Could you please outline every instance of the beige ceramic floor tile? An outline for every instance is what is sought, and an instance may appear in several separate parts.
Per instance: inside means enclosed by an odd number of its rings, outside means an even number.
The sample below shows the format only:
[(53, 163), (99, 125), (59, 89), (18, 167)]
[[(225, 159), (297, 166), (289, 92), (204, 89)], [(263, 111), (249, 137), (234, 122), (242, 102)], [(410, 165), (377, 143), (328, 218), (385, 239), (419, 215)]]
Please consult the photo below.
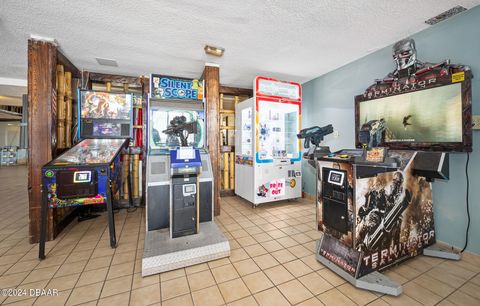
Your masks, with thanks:
[(296, 277), (299, 277), (310, 273), (314, 271), (311, 269), (304, 263), (301, 260), (297, 259), (298, 260), (291, 261), (283, 264), (283, 265), (290, 273)]
[(164, 301), (162, 303), (163, 306), (193, 306), (193, 303), (192, 298), (190, 294), (186, 294), (175, 298)]
[(241, 261), (242, 260), (247, 259), (250, 257), (247, 253), (243, 248), (237, 248), (239, 249), (232, 250), (229, 258), (232, 263), (235, 262)]
[(276, 285), (289, 281), (295, 278), (287, 269), (281, 265), (279, 265), (274, 267), (267, 269), (263, 271), (272, 282)]
[(165, 281), (180, 277), (181, 277), (186, 275), (184, 267), (180, 269), (172, 270), (173, 271), (164, 272), (160, 274), (160, 279), (162, 282)]
[(226, 264), (228, 265), (218, 267), (211, 270), (217, 283), (221, 283), (230, 280), (237, 278), (239, 278), (239, 275), (232, 264)]
[(71, 290), (66, 290), (64, 291), (60, 291), (59, 290), (58, 295), (54, 295), (48, 296), (47, 295), (38, 297), (35, 302), (34, 305), (41, 305), (56, 306), (60, 306), (65, 305), (65, 304), (68, 299), (71, 292)]
[(279, 262), (282, 263), (284, 263), (295, 260), (298, 258), (292, 254), (287, 250), (286, 249), (282, 249), (274, 252), (269, 253)]
[(356, 288), (349, 283), (346, 283), (336, 288), (343, 294), (352, 300), (356, 303), (360, 305), (365, 305), (377, 299), (378, 297), (374, 294), (373, 293), (366, 290)]
[(111, 279), (123, 276), (129, 275), (133, 275), (134, 271), (134, 262), (130, 262), (121, 264), (117, 265), (114, 265), (110, 266), (109, 273), (108, 271), (107, 279)]
[(290, 305), (290, 304), (286, 298), (282, 295), (278, 289), (274, 287), (274, 288), (269, 289), (258, 293), (254, 295), (255, 299), (260, 306), (285, 306)]
[(92, 258), (90, 259), (85, 267), (85, 271), (94, 270), (101, 268), (110, 266), (111, 261), (113, 257), (111, 256), (106, 256), (104, 257)]
[(81, 287), (78, 287), (74, 288), (66, 304), (69, 305), (74, 305), (88, 302), (97, 300), (99, 298), (100, 294), (103, 284), (102, 282), (98, 283), (97, 283)]
[(162, 299), (165, 300), (189, 293), (190, 289), (186, 277), (178, 277), (180, 278), (176, 278), (163, 282), (162, 280), (161, 285), (161, 287)]
[(340, 306), (338, 305), (345, 306), (356, 305), (353, 301), (346, 296), (344, 295), (338, 290), (334, 288), (319, 295), (318, 297), (320, 301), (324, 304), (328, 306)]
[(308, 289), (315, 295), (317, 295), (329, 290), (333, 288), (333, 286), (318, 274), (314, 272), (311, 273), (300, 277), (297, 279)]
[(229, 306), (253, 306), (258, 305), (256, 301), (253, 297), (254, 296), (249, 296), (242, 299), (226, 304)]
[(137, 289), (131, 291), (130, 300), (130, 305), (132, 306), (136, 306), (136, 305), (140, 306), (147, 305), (155, 303), (160, 302), (160, 296), (161, 298), (160, 289), (158, 285), (159, 284), (155, 284), (150, 286), (144, 287)]
[(247, 275), (243, 277), (242, 278), (245, 283), (249, 289), (251, 293), (256, 293), (272, 287), (274, 286), (273, 284), (267, 276), (261, 271), (255, 273)]
[(158, 284), (160, 281), (159, 275), (157, 274), (144, 277), (142, 277), (141, 273), (135, 273), (133, 277), (133, 280), (132, 289), (135, 289), (156, 284)]
[(224, 299), (227, 303), (243, 298), (250, 295), (250, 292), (247, 287), (242, 280), (243, 279), (237, 279), (225, 282), (218, 285), (220, 291)]
[(392, 296), (383, 296), (382, 299), (392, 306), (418, 306), (422, 305), (422, 304), (405, 294), (396, 297)]
[(205, 271), (199, 272), (198, 273), (190, 274), (187, 276), (189, 285), (191, 291), (195, 291), (209, 287), (216, 284), (213, 276), (209, 269)]
[(280, 263), (271, 255), (269, 254), (263, 254), (265, 255), (258, 256), (253, 258), (253, 259), (255, 262), (260, 268), (260, 269), (264, 270), (277, 265)]
[(322, 306), (324, 305), (318, 298), (314, 297), (312, 298), (311, 298), (296, 305), (299, 306)]
[(130, 302), (130, 291), (115, 295), (102, 298), (101, 298), (98, 302), (97, 306), (113, 306), (111, 305), (120, 306), (129, 306)]
[(195, 306), (212, 306), (223, 305), (225, 302), (222, 296), (218, 287), (217, 286), (213, 286), (197, 291), (193, 292), (192, 295), (193, 301)]
[(77, 287), (83, 286), (99, 282), (101, 282), (105, 281), (107, 273), (108, 273), (108, 267), (84, 272), (80, 274), (80, 277), (76, 286)]
[(260, 271), (260, 269), (251, 258), (245, 260), (233, 263), (234, 266), (238, 273), (242, 276), (253, 273), (259, 271)]
[(132, 275), (127, 275), (129, 276), (125, 276), (109, 280), (105, 282), (101, 293), (101, 298), (102, 298), (130, 291), (132, 287)]
[(313, 297), (312, 293), (304, 286), (297, 280), (296, 279), (282, 284), (277, 287), (280, 291), (287, 299), (291, 304), (296, 304), (311, 298)]
[(199, 264), (187, 267), (185, 269), (187, 275), (207, 270), (209, 269), (209, 267), (207, 263), (201, 263), (203, 264)]

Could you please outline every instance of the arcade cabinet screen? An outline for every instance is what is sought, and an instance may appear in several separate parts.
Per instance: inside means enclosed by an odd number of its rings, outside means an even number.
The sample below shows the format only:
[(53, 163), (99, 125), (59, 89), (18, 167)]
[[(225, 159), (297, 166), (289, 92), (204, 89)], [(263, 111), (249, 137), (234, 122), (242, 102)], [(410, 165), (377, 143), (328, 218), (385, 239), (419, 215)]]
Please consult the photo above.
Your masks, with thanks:
[(132, 97), (130, 94), (117, 94), (105, 92), (85, 91), (81, 91), (80, 115), (80, 130), (82, 138), (115, 138), (131, 137)]
[(364, 101), (359, 103), (358, 126), (359, 131), (363, 124), (373, 120), (384, 120), (385, 128), (384, 143), (399, 143), (403, 142), (420, 143), (457, 143), (462, 142), (463, 129), (462, 116), (462, 99), (461, 84), (457, 83), (440, 87), (376, 99)]
[(132, 99), (131, 95), (123, 94), (116, 94), (104, 92), (82, 91), (81, 94), (81, 118), (90, 119), (103, 119), (126, 120), (130, 120), (132, 108)]
[(150, 149), (167, 149), (182, 146), (187, 146), (197, 148), (203, 148), (204, 144), (204, 124), (205, 118), (204, 111), (192, 110), (182, 110), (180, 109), (170, 110), (158, 108), (156, 109), (151, 109), (149, 121), (150, 125), (149, 137)]

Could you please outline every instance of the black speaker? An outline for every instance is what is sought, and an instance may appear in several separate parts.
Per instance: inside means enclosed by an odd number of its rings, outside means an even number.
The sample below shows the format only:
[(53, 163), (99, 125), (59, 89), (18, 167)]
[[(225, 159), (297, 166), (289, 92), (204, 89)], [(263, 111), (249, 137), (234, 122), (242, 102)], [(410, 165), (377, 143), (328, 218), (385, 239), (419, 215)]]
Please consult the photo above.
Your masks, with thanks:
[(93, 129), (94, 125), (92, 121), (88, 120), (82, 120), (81, 125), (81, 136), (86, 136), (88, 137), (93, 135)]
[(422, 176), (428, 179), (434, 179), (436, 178), (449, 180), (449, 154), (440, 152), (417, 152), (414, 159), (413, 172), (414, 175)]
[(130, 124), (123, 124), (122, 122), (121, 127), (121, 135), (122, 137), (126, 137), (131, 136)]

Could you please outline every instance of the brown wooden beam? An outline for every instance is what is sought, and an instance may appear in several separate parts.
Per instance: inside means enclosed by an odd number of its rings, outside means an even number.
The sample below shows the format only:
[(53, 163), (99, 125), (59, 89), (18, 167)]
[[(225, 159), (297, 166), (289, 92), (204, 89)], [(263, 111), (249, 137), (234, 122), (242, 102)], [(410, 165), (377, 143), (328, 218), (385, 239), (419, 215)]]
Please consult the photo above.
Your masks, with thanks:
[(214, 199), (214, 215), (220, 215), (220, 184), (221, 180), (220, 163), (220, 154), (219, 131), (220, 124), (219, 119), (220, 90), (219, 77), (219, 67), (207, 64), (204, 69), (203, 75), (205, 80), (206, 94), (207, 139), (208, 149), (212, 163), (212, 169), (214, 181), (214, 191), (213, 195)]
[[(55, 148), (56, 128), (56, 75), (57, 53), (56, 46), (51, 43), (42, 41), (28, 40), (28, 137), (29, 141), (28, 152), (28, 171), (29, 213), (29, 230), (30, 242), (34, 243), (38, 242), (39, 236), (40, 212), (42, 196), (41, 187), (42, 180), (41, 173), (42, 166), (51, 160)], [(47, 239), (53, 239), (53, 217), (52, 210), (49, 209), (47, 227)]]
[(252, 97), (253, 95), (253, 90), (251, 89), (239, 88), (223, 86), (220, 86), (219, 92), (223, 94), (231, 95), (236, 96), (247, 96)]

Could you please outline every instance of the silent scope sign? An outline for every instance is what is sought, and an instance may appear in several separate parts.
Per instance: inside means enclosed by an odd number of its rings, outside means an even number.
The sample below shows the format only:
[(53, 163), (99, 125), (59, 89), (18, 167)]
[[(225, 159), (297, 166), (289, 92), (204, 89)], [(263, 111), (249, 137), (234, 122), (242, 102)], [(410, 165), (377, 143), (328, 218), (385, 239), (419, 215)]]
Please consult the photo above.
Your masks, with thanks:
[(203, 81), (198, 80), (194, 79), (185, 79), (169, 77), (168, 76), (152, 75), (151, 78), (151, 97), (159, 99), (180, 99), (199, 100), (203, 100), (203, 94), (204, 90)]

